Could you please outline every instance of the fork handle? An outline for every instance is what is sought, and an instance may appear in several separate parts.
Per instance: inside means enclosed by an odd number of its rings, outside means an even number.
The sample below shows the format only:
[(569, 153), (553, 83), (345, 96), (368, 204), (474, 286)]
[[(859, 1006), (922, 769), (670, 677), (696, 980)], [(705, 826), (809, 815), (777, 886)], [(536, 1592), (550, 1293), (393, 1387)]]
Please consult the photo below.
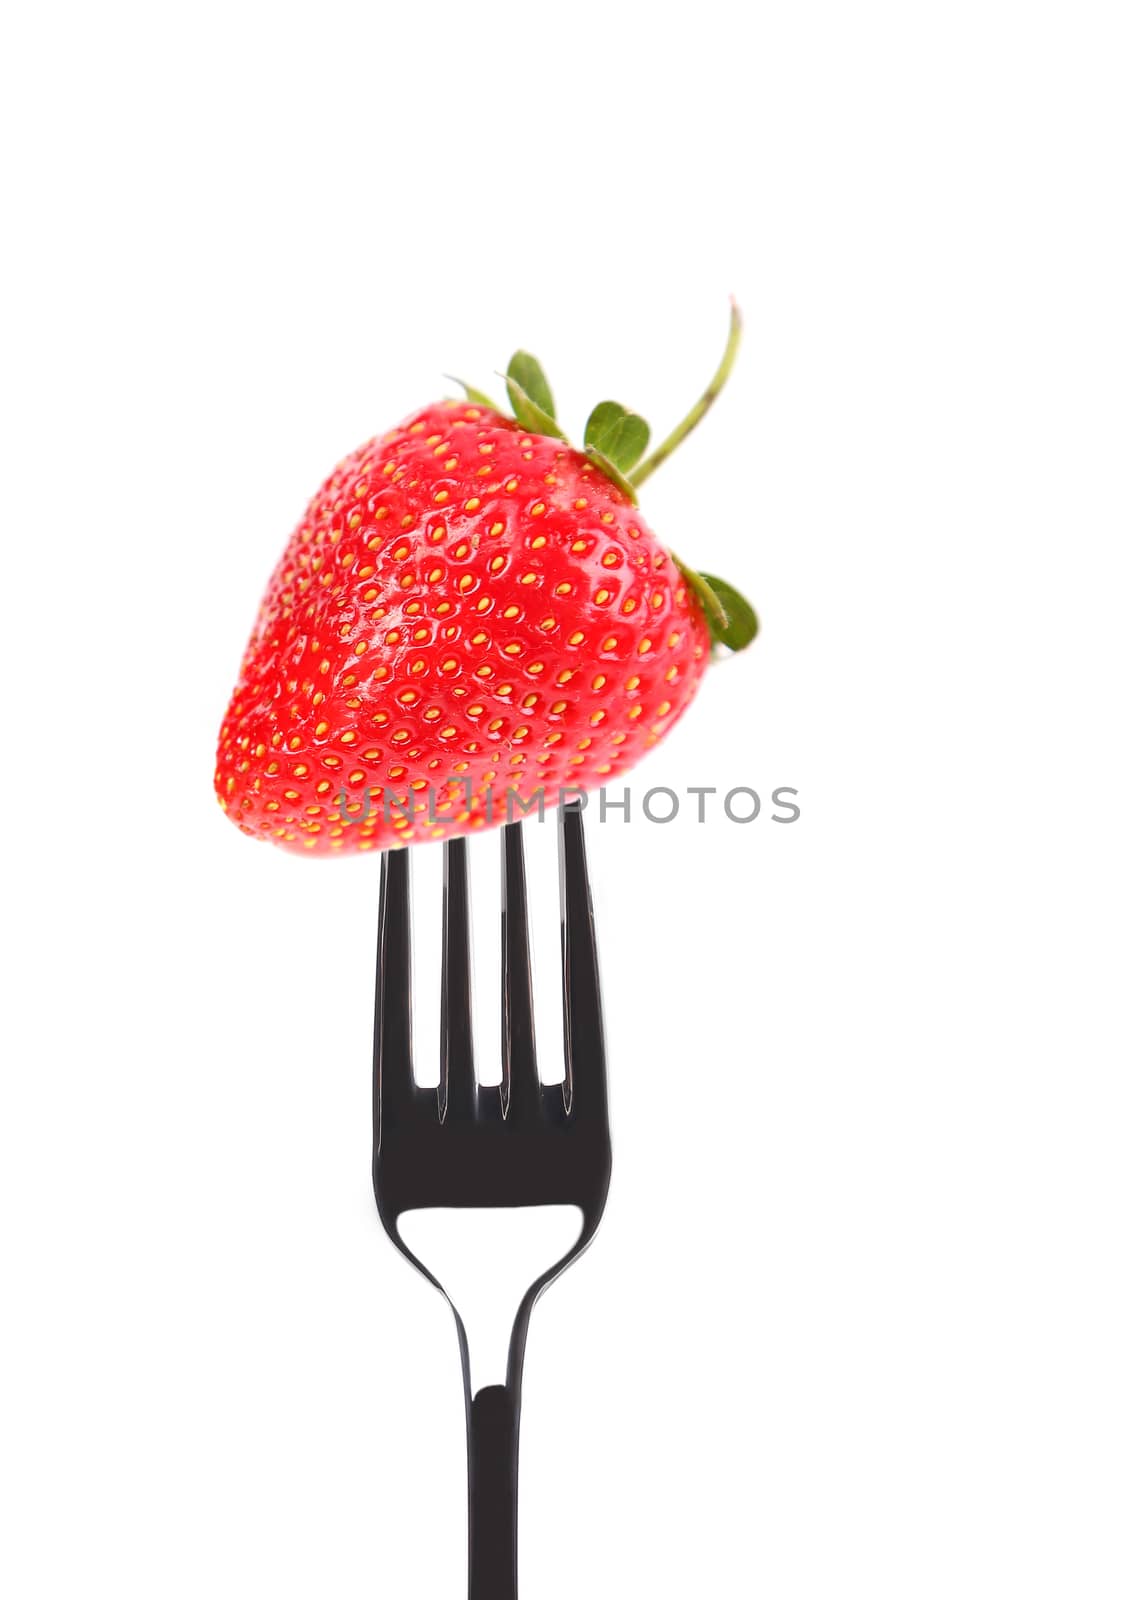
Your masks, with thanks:
[(517, 1503), (519, 1423), (517, 1402), (509, 1387), (499, 1385), (482, 1388), (471, 1401), (468, 1426), (469, 1490), (469, 1600), (517, 1600)]

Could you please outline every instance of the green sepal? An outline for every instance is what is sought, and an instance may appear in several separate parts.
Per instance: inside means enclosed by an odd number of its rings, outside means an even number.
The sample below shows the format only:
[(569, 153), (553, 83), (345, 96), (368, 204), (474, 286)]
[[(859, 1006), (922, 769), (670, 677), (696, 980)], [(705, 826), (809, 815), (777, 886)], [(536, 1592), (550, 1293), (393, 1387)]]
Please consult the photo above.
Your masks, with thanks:
[(726, 629), (729, 619), (721, 601), (701, 575), (673, 554), (672, 559), (685, 581), (697, 597), (704, 612), (713, 641), (716, 636), (716, 630)]
[(614, 401), (603, 401), (594, 408), (586, 424), (584, 439), (586, 447), (592, 447), (617, 468), (623, 474), (627, 475), (642, 457), (647, 447), (650, 435), (649, 425), (643, 418)]
[(512, 357), (507, 369), (506, 378), (509, 396), (517, 420), (532, 431), (554, 437), (565, 438), (556, 423), (555, 408), (551, 389), (540, 363), (528, 352), (518, 351)]
[(635, 489), (629, 480), (612, 461), (599, 450), (587, 445), (585, 452), (587, 458), (593, 461), (600, 471), (624, 493), (633, 505), (638, 503)]
[(501, 413), (502, 407), (483, 392), (468, 384), (464, 380), (449, 374), (443, 374), (448, 381), (458, 384), (464, 391), (469, 402)]
[(743, 595), (726, 581), (712, 575), (696, 572), (673, 556), (679, 570), (701, 603), (713, 643), (721, 645), (734, 653), (747, 648), (758, 634), (759, 622), (756, 612)]
[(522, 386), (508, 374), (505, 379), (513, 413), (520, 424), (530, 432), (564, 440), (566, 436), (552, 416), (533, 400)]

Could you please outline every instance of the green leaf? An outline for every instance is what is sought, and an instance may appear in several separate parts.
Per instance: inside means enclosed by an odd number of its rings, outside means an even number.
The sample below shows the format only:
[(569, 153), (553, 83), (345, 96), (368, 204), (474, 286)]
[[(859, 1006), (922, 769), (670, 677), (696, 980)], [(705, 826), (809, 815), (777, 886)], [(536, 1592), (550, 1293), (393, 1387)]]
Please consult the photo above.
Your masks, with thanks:
[(585, 444), (600, 453), (622, 473), (627, 475), (645, 453), (650, 435), (649, 426), (643, 418), (614, 401), (603, 401), (596, 406), (588, 419), (585, 430)]
[(512, 357), (507, 369), (507, 379), (513, 381), (545, 416), (555, 421), (555, 407), (550, 387), (540, 363), (528, 352), (518, 351)]
[(637, 497), (634, 487), (614, 463), (600, 451), (588, 445), (584, 453), (628, 498), (632, 504), (637, 504)]
[[(730, 584), (714, 575), (697, 573), (696, 593), (700, 593), (700, 586), (706, 586), (716, 603), (711, 609), (705, 608), (713, 640), (734, 652), (743, 650), (751, 644), (759, 631), (759, 620), (754, 609), (746, 598)], [(718, 617), (721, 608), (722, 620)]]
[(484, 406), (499, 413), (502, 409), (497, 403), (484, 393), (468, 384), (463, 380), (448, 374), (443, 374), (448, 381), (458, 384), (465, 392), (467, 398), (472, 404)]

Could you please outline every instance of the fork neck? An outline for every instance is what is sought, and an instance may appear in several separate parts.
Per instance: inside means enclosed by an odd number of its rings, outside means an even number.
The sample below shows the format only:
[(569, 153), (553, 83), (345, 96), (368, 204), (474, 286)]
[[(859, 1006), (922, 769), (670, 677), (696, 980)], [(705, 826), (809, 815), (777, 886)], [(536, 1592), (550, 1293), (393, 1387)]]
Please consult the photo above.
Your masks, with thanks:
[(469, 1600), (517, 1600), (517, 1510), (519, 1422), (518, 1394), (502, 1384), (482, 1388), (471, 1400), (468, 1416), (469, 1558)]

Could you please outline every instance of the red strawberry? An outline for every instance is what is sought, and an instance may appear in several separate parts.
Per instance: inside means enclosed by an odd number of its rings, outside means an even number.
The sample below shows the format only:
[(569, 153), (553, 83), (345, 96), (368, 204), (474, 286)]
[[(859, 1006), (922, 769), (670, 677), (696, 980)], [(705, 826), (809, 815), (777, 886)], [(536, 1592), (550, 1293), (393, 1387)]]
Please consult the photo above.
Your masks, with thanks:
[(739, 322), (735, 311), (726, 356), (710, 388), (683, 424), (628, 478), (648, 442), (647, 424), (611, 401), (596, 407), (587, 428), (585, 454), (570, 447), (556, 425), (550, 391), (536, 362), (522, 354), (512, 361), (506, 382), (518, 421), (505, 417), (480, 394), (432, 404), (342, 461), (311, 502), (268, 586), (220, 736), (215, 784), (222, 806), (244, 832), (313, 854), (362, 850), (467, 832), (523, 813), (521, 808), (557, 804), (562, 788), (594, 789), (625, 774), (678, 719), (698, 688), (714, 638), (734, 649), (749, 643), (758, 625), (748, 605), (726, 584), (691, 573), (664, 550), (636, 510), (634, 489), (697, 422), (723, 384), (737, 345)]

